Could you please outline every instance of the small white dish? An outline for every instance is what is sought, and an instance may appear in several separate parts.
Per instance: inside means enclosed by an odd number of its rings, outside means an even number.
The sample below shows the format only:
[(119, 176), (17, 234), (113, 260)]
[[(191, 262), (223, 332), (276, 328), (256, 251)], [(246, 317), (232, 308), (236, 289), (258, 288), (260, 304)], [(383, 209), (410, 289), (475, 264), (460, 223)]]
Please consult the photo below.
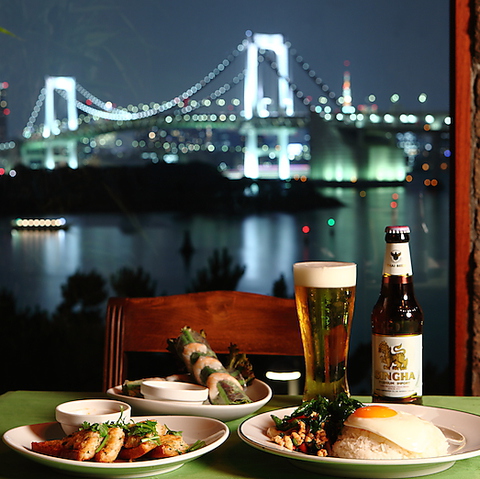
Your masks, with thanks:
[(142, 383), (141, 388), (141, 392), (146, 399), (166, 401), (177, 401), (185, 404), (189, 404), (193, 405), (197, 404), (201, 404), (208, 399), (208, 388), (203, 386), (191, 383), (174, 381), (148, 380)]
[(272, 390), (267, 384), (255, 378), (245, 391), (252, 402), (247, 404), (231, 405), (219, 405), (203, 404), (191, 405), (173, 401), (161, 401), (129, 396), (123, 394), (121, 385), (108, 389), (107, 394), (116, 399), (127, 402), (131, 405), (136, 414), (168, 414), (209, 417), (225, 421), (235, 420), (254, 413), (269, 402), (272, 396)]
[(79, 400), (71, 401), (58, 405), (55, 410), (55, 418), (61, 425), (64, 432), (68, 435), (78, 430), (81, 425), (85, 422), (92, 424), (96, 423), (115, 422), (121, 419), (128, 423), (131, 416), (131, 407), (128, 403), (116, 400), (106, 399), (85, 399)]
[(272, 414), (282, 418), (293, 413), (296, 407), (275, 410), (260, 414), (244, 421), (238, 428), (238, 434), (245, 443), (255, 448), (291, 461), (296, 467), (321, 475), (349, 478), (401, 479), (428, 475), (443, 471), (453, 466), (456, 461), (479, 456), (480, 452), (480, 416), (453, 410), (417, 405), (388, 404), (388, 406), (397, 410), (407, 412), (432, 422), (442, 429), (449, 443), (449, 455), (430, 458), (414, 459), (388, 459), (378, 460), (356, 459), (348, 459), (332, 457), (318, 457), (294, 451), (290, 451), (272, 442), (266, 434), (267, 428), (274, 425)]
[(136, 422), (149, 419), (158, 421), (168, 426), (171, 430), (182, 431), (182, 436), (188, 444), (193, 444), (198, 440), (203, 440), (206, 445), (197, 450), (173, 457), (129, 462), (100, 463), (88, 461), (78, 461), (50, 456), (32, 451), (30, 443), (61, 438), (62, 431), (58, 423), (47, 423), (16, 427), (6, 432), (3, 437), (4, 442), (11, 448), (26, 458), (57, 470), (62, 476), (67, 473), (83, 477), (93, 477), (113, 479), (128, 479), (155, 476), (170, 472), (193, 460), (194, 460), (215, 449), (225, 442), (229, 435), (229, 429), (227, 425), (215, 419), (197, 417), (171, 416), (146, 416), (131, 418)]

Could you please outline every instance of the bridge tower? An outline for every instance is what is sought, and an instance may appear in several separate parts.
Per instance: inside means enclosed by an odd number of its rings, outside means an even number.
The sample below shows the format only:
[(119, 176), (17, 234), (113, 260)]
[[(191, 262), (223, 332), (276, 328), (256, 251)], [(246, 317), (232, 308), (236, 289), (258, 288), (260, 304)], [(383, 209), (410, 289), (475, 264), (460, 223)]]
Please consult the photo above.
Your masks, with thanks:
[(78, 162), (76, 141), (71, 139), (67, 140), (57, 140), (50, 135), (58, 135), (60, 132), (55, 113), (54, 100), (55, 90), (64, 90), (67, 103), (67, 121), (68, 129), (74, 132), (78, 127), (78, 120), (76, 102), (76, 80), (72, 77), (46, 77), (45, 88), (45, 122), (43, 130), (43, 137), (49, 141), (46, 142), (45, 163), (46, 168), (53, 169), (56, 163), (55, 154), (56, 149), (61, 148), (65, 150), (68, 158), (68, 165), (72, 168), (78, 168)]
[(76, 103), (76, 80), (72, 77), (46, 77), (45, 88), (45, 123), (43, 131), (43, 137), (48, 138), (52, 134), (56, 135), (60, 133), (55, 115), (54, 98), (55, 90), (61, 90), (65, 91), (67, 103), (67, 116), (68, 128), (72, 131), (78, 129), (78, 121)]
[[(247, 58), (246, 73), (244, 83), (244, 116), (248, 123), (256, 118), (265, 118), (273, 114), (280, 116), (294, 116), (293, 94), (288, 84), (289, 70), (288, 47), (285, 43), (282, 34), (253, 34), (247, 50)], [(271, 97), (265, 96), (264, 86), (259, 82), (259, 50), (266, 50), (275, 52), (278, 75), (277, 90), (277, 98), (278, 112), (270, 112), (268, 107), (274, 103)], [(244, 176), (252, 178), (259, 178), (258, 130), (253, 121), (245, 125), (246, 139), (244, 165)], [(278, 160), (279, 178), (286, 179), (290, 177), (290, 165), (287, 152), (288, 142), (288, 131), (277, 129), (279, 152)]]

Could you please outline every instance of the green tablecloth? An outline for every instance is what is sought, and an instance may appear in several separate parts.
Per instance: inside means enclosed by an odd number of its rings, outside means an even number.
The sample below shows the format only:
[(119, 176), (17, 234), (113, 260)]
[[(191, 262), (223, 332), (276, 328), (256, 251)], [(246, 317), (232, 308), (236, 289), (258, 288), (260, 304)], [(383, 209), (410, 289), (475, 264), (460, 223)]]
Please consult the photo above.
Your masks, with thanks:
[[(321, 476), (299, 469), (287, 460), (255, 449), (242, 442), (237, 435), (237, 427), (245, 418), (227, 423), (232, 433), (227, 441), (216, 450), (165, 475), (165, 477), (178, 478), (187, 477), (191, 479), (233, 479), (237, 478), (280, 479), (296, 477), (307, 479), (319, 478), (330, 476)], [(105, 395), (68, 392), (23, 391), (12, 391), (0, 396), (0, 435), (15, 426), (54, 421), (54, 410), (56, 405), (66, 401), (88, 397), (105, 397)], [(8, 448), (2, 441), (0, 445), (0, 479), (51, 479), (72, 477), (42, 466), (30, 461)], [(424, 405), (448, 408), (480, 415), (480, 397), (450, 397), (430, 396), (424, 398)], [(457, 462), (451, 469), (429, 476), (436, 479), (467, 478), (480, 478), (480, 456)], [(300, 402), (300, 396), (276, 396), (260, 412), (291, 406), (297, 406)], [(360, 400), (368, 402), (369, 398), (360, 398)]]

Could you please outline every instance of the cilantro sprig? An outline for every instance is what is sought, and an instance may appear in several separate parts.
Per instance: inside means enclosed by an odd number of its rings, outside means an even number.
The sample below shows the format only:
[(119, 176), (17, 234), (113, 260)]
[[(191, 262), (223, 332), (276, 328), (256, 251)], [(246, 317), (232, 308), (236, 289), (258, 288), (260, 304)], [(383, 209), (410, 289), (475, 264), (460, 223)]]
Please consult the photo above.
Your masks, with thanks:
[(157, 425), (157, 421), (149, 420), (139, 422), (129, 426), (126, 431), (129, 436), (137, 436), (142, 437), (141, 442), (153, 441), (160, 445), (160, 435), (159, 435), (156, 427)]
[(188, 447), (185, 452), (186, 453), (198, 450), (199, 449), (206, 446), (206, 445), (205, 441), (201, 440), (197, 440), (196, 442)]

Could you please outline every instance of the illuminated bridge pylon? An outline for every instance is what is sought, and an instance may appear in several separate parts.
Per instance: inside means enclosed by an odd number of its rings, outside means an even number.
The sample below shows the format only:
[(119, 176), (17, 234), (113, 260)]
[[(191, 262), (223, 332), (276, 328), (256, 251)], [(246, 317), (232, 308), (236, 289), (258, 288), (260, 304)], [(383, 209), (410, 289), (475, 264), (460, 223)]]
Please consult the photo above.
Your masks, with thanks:
[[(268, 107), (273, 104), (278, 105), (278, 116), (294, 116), (294, 104), (293, 93), (288, 83), (289, 71), (289, 56), (288, 47), (284, 41), (283, 34), (253, 34), (252, 38), (248, 45), (247, 51), (246, 72), (244, 83), (244, 117), (247, 122), (244, 127), (245, 139), (244, 173), (246, 177), (259, 178), (259, 160), (258, 141), (259, 131), (253, 122), (247, 123), (255, 117), (265, 118), (271, 115)], [(272, 93), (278, 97), (275, 99), (269, 96), (265, 86), (259, 80), (259, 56), (260, 50), (272, 51), (276, 56), (278, 74), (277, 89)], [(287, 151), (289, 137), (287, 129), (281, 129), (277, 131), (278, 145), (278, 174), (280, 179), (288, 179), (290, 175), (290, 164)]]
[(78, 121), (76, 103), (76, 80), (72, 77), (53, 77), (51, 76), (46, 78), (45, 87), (45, 122), (43, 130), (43, 137), (48, 138), (51, 134), (58, 135), (60, 132), (55, 115), (54, 100), (55, 90), (61, 90), (65, 91), (67, 103), (67, 120), (69, 130), (76, 130), (78, 127)]

